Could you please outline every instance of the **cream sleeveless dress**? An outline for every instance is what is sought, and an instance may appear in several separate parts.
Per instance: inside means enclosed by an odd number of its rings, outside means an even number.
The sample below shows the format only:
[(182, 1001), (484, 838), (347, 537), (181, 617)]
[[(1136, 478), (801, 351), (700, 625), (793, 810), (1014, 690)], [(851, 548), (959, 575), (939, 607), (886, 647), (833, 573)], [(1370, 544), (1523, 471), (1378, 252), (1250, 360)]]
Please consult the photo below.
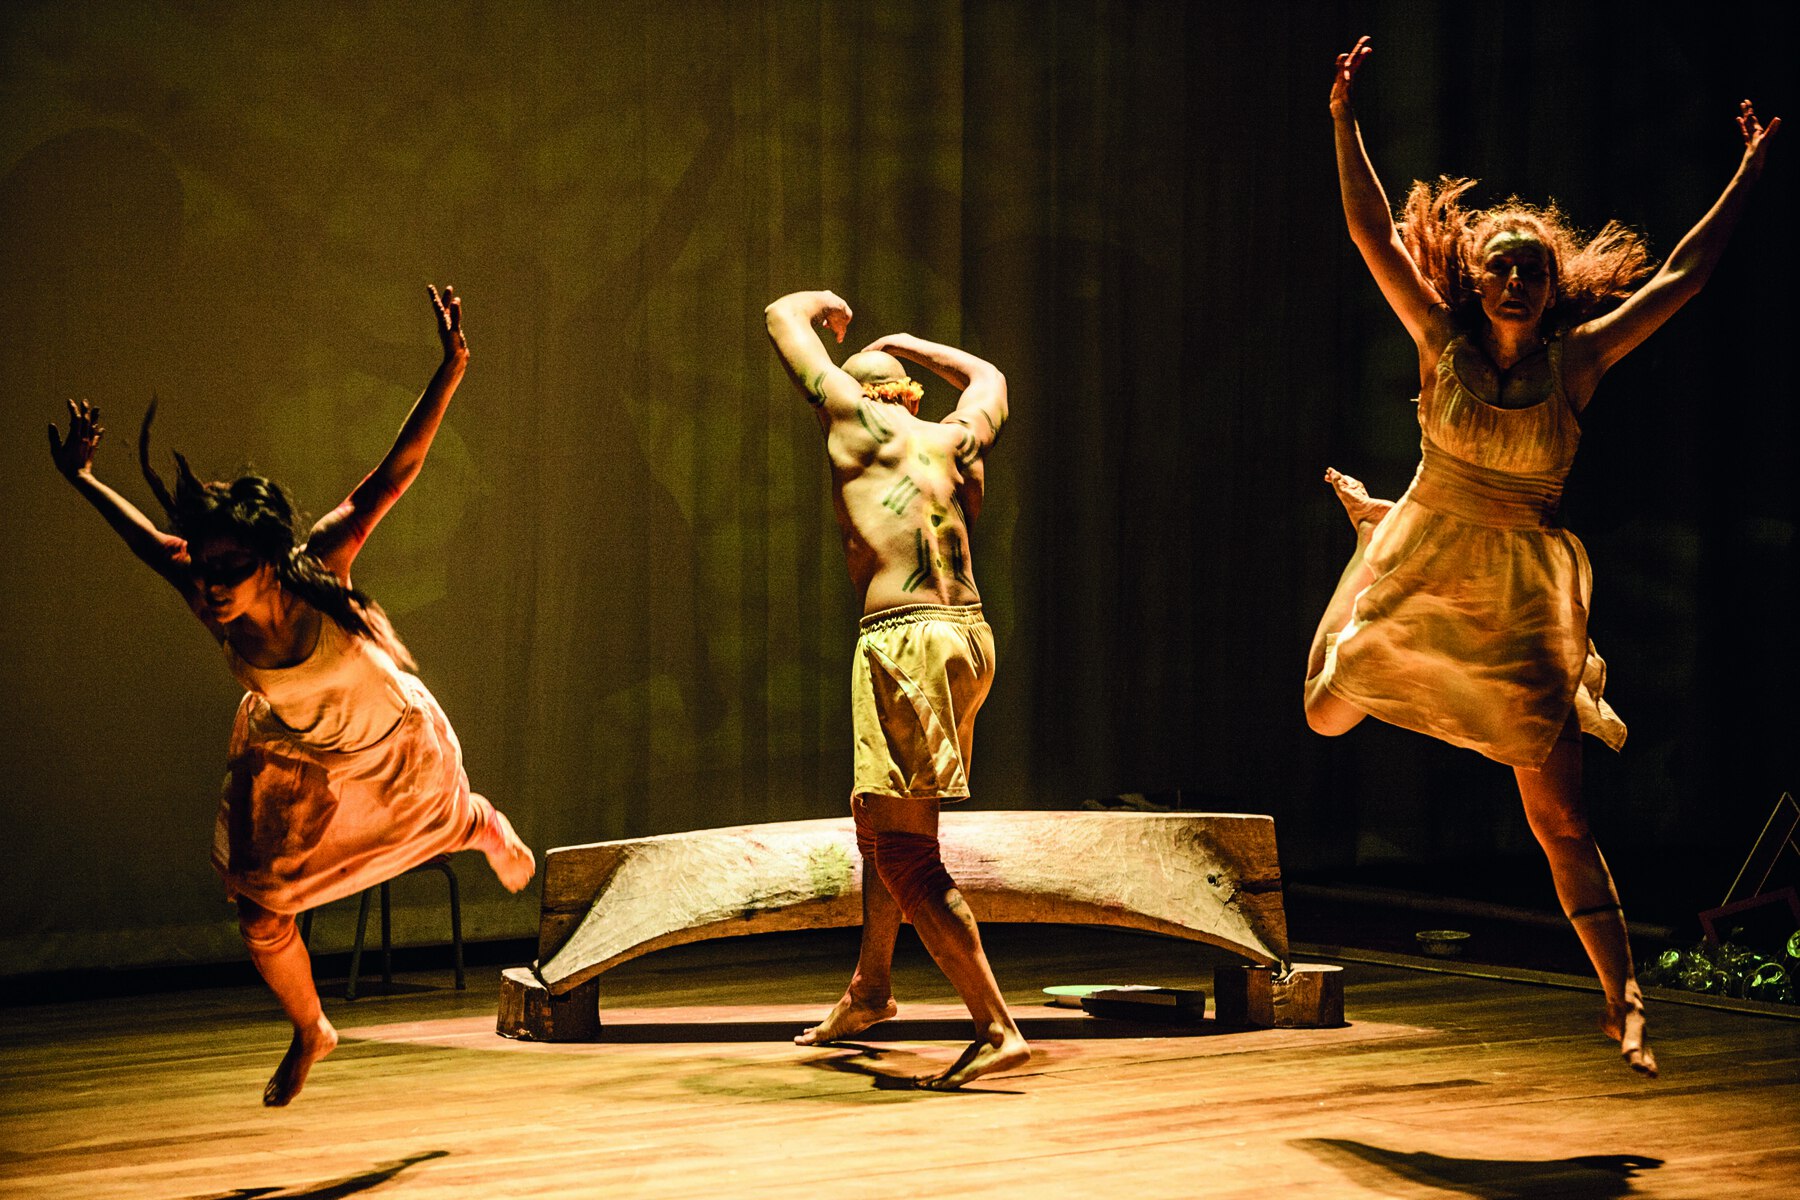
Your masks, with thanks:
[(296, 913), (360, 891), (441, 854), (469, 847), (486, 831), (493, 809), (470, 791), (458, 740), (439, 704), (419, 679), (401, 669), (379, 645), (348, 632), (322, 613), (318, 641), (306, 660), (285, 668), (261, 669), (242, 660), (226, 642), (226, 662), (246, 691), (237, 711), (214, 840), (213, 863), (229, 890), (275, 913)]
[(1509, 766), (1542, 766), (1573, 709), (1581, 728), (1617, 750), (1625, 740), (1626, 727), (1603, 698), (1606, 666), (1586, 634), (1592, 573), (1582, 542), (1557, 524), (1556, 513), (1581, 432), (1562, 382), (1560, 339), (1548, 346), (1551, 394), (1533, 406), (1503, 409), (1475, 394), (1457, 370), (1458, 357), (1480, 353), (1460, 336), (1447, 345), (1436, 367), (1436, 386), (1419, 407), (1423, 455), (1413, 483), (1372, 534), (1365, 561), (1376, 577), (1356, 598), (1347, 626), (1329, 637), (1324, 677), (1329, 691), (1381, 720), (1475, 750)]

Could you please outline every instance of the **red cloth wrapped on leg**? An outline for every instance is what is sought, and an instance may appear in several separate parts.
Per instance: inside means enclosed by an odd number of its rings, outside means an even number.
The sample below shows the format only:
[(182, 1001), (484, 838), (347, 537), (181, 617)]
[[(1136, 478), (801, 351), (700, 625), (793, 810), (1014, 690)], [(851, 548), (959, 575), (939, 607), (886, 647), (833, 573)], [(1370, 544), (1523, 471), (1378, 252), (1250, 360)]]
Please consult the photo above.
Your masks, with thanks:
[(875, 858), (878, 874), (906, 918), (910, 920), (915, 909), (922, 904), (942, 901), (944, 895), (956, 886), (942, 864), (938, 838), (932, 835), (893, 831), (882, 831), (875, 834)]
[(876, 852), (876, 834), (866, 815), (866, 806), (859, 802), (852, 805), (856, 842), (859, 853), (866, 862), (873, 862)]

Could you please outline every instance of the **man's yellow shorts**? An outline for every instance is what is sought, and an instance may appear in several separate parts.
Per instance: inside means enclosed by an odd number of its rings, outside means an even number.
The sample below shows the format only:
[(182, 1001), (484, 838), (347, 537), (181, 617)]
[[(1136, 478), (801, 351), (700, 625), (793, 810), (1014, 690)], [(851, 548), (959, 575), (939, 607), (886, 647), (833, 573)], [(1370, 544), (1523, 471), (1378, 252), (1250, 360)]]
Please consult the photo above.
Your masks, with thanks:
[(852, 677), (854, 752), (853, 795), (959, 800), (970, 796), (969, 774), (975, 717), (992, 684), (995, 666), (994, 637), (978, 606), (913, 605), (891, 609), (862, 618)]

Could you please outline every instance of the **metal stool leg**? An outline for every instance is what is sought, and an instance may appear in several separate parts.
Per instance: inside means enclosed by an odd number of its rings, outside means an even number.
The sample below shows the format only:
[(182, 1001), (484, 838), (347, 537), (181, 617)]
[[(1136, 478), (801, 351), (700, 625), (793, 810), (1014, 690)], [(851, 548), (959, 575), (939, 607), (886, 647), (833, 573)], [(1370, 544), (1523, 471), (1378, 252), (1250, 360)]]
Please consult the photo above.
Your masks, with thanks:
[(345, 994), (346, 1000), (355, 1000), (357, 985), (365, 939), (366, 927), (370, 904), (370, 894), (373, 889), (365, 889), (360, 896), (356, 935), (353, 945), (348, 979)]
[(459, 883), (453, 870), (447, 862), (441, 865), (448, 882), (455, 986), (457, 990), (465, 990), (464, 960), (460, 916)]
[[(344, 995), (347, 1000), (356, 1000), (367, 933), (367, 927), (372, 895), (379, 891), (381, 918), (382, 980), (390, 988), (393, 981), (391, 897), (389, 883), (385, 882), (360, 893), (355, 938), (351, 955), (349, 973)], [(466, 990), (465, 964), (462, 939), (459, 884), (454, 871), (446, 859), (415, 866), (408, 874), (430, 867), (444, 872), (448, 885), (455, 985), (458, 990)], [(310, 936), (313, 909), (300, 916), (301, 935), (304, 943)]]
[(389, 884), (385, 881), (379, 885), (382, 945), (382, 976), (384, 985), (391, 986), (392, 981), (391, 913)]

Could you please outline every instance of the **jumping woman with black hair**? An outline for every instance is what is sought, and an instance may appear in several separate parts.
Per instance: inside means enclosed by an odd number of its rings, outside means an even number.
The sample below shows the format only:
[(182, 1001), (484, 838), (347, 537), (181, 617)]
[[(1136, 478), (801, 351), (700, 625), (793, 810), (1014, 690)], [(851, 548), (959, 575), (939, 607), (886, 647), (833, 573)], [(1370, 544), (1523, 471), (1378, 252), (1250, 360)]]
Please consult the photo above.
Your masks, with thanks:
[(137, 556), (171, 584), (221, 645), (231, 672), (247, 690), (236, 715), (212, 858), (235, 902), (249, 954), (295, 1028), (291, 1046), (263, 1092), (265, 1105), (286, 1105), (300, 1092), (311, 1066), (337, 1046), (337, 1033), (324, 1015), (295, 919), (299, 913), (363, 890), (447, 851), (480, 849), (508, 891), (523, 889), (535, 871), (535, 860), (502, 813), (470, 790), (455, 733), (378, 604), (351, 584), (350, 567), (375, 526), (417, 476), (469, 358), (457, 296), (430, 288), (444, 359), (383, 460), (341, 503), (300, 537), (295, 509), (279, 485), (257, 475), (203, 484), (178, 452), (173, 496), (150, 466), (148, 448), (154, 401), (144, 419), (139, 446), (141, 468), (174, 527), (165, 534), (133, 505), (93, 476), (92, 460), (103, 431), (98, 408), (71, 400), (68, 435), (50, 426), (51, 455), (59, 471), (107, 520)]

